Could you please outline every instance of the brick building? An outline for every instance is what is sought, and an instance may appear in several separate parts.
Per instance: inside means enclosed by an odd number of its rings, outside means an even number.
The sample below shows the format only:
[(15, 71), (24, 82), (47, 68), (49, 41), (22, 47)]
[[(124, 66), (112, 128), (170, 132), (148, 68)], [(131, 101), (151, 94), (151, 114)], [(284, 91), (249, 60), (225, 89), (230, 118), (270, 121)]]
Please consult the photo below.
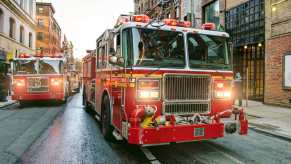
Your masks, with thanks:
[(52, 4), (50, 3), (42, 2), (38, 2), (36, 3), (36, 7), (37, 17), (36, 15), (37, 23), (37, 35), (36, 46), (37, 54), (42, 54), (50, 56), (58, 55), (60, 54), (62, 50), (61, 41), (61, 29), (57, 22), (55, 18), (54, 19), (55, 10)]
[[(284, 59), (285, 55), (291, 55), (291, 0), (266, 0), (266, 5), (265, 9), (266, 15), (266, 51), (266, 65), (265, 90), (265, 102), (270, 104), (291, 105), (291, 88), (290, 83), (287, 87), (284, 83), (285, 78), (289, 78), (285, 80), (291, 80), (290, 71), (289, 72), (289, 76), (285, 76), (284, 72), (288, 70), (284, 70)], [(291, 62), (289, 57), (289, 67)]]
[(202, 26), (201, 25), (201, 0), (134, 0), (135, 7), (134, 12), (135, 10), (135, 14), (145, 14), (151, 17), (152, 18), (160, 19), (169, 18), (187, 21), (191, 21), (193, 26), (198, 27)]

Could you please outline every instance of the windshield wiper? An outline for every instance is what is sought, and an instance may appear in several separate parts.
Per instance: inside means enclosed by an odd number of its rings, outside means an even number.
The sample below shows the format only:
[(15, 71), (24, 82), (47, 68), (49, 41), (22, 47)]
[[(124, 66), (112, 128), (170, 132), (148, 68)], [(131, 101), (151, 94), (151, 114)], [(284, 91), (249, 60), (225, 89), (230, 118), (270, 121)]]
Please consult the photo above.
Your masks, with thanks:
[(162, 68), (162, 65), (159, 65), (157, 69), (152, 70), (152, 71), (145, 75), (145, 77), (147, 77), (158, 71)]

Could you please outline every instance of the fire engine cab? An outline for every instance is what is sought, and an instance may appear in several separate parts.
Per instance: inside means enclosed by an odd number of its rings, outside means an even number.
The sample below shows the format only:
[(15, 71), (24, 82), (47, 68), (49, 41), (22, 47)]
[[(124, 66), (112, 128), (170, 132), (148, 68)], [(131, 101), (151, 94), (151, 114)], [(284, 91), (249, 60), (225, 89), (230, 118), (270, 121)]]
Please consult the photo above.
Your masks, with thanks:
[(64, 69), (64, 59), (61, 57), (54, 57), (56, 58), (49, 57), (37, 56), (33, 56), (26, 54), (22, 54), (17, 58), (15, 58), (12, 64), (13, 75), (12, 78), (12, 99), (19, 101), (22, 106), (26, 101), (45, 100), (55, 100), (65, 102), (67, 97), (67, 90)]
[(191, 23), (168, 19), (161, 21), (151, 20), (147, 15), (124, 15), (119, 18), (114, 29), (106, 30), (97, 40), (97, 46), (94, 54), (87, 55), (84, 59), (84, 83), (83, 98), (86, 109), (92, 108), (101, 122), (102, 132), (105, 138), (109, 140), (113, 138), (127, 140), (128, 143), (145, 146), (171, 143), (213, 139), (223, 137), (227, 133), (232, 134), (237, 133), (241, 135), (246, 135), (248, 131), (248, 122), (245, 116), (244, 109), (233, 105), (233, 80), (232, 59), (227, 40), (229, 36), (226, 32), (215, 31), (214, 24), (210, 23), (203, 25), (203, 29), (190, 28)]

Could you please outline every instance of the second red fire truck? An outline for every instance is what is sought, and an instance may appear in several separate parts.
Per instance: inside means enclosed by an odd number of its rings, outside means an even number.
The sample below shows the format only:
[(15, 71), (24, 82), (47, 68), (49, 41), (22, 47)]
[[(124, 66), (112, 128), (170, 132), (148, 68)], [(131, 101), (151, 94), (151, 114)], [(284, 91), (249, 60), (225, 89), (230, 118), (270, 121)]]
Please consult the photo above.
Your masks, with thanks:
[(171, 19), (166, 19), (162, 21), (152, 21), (145, 15), (135, 15), (133, 16), (121, 16), (114, 29), (107, 30), (98, 38), (96, 50), (84, 58), (83, 99), (85, 106), (94, 110), (101, 122), (102, 132), (105, 138), (110, 140), (114, 137), (118, 139), (125, 139), (128, 143), (145, 146), (164, 144), (175, 142), (187, 142), (212, 139), (224, 137), (225, 133), (246, 135), (248, 131), (248, 123), (242, 107), (233, 106), (233, 76), (231, 55), (228, 44), (228, 33), (215, 31), (213, 24), (205, 24), (202, 29), (191, 28), (190, 22), (182, 22)]
[(18, 58), (14, 59), (12, 66), (13, 73), (12, 80), (12, 100), (18, 100), (20, 103), (22, 105), (29, 101), (46, 100), (55, 100), (65, 102), (67, 98), (68, 94), (68, 87), (64, 70), (64, 59), (60, 57), (54, 57), (56, 58), (48, 57), (34, 57), (30, 55), (26, 54), (21, 54)]

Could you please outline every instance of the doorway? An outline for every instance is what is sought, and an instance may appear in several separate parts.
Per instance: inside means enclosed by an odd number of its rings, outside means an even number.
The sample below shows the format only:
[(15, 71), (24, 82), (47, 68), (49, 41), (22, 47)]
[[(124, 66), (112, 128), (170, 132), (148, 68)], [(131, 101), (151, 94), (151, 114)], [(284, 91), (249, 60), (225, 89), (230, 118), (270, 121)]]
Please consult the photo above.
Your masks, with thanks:
[(234, 71), (235, 73), (239, 72), (241, 74), (243, 82), (243, 94), (245, 99), (247, 98), (247, 94), (249, 99), (260, 101), (263, 101), (264, 97), (264, 88), (265, 66), (265, 59), (264, 44), (262, 43), (258, 43), (256, 44), (252, 44), (244, 46), (241, 46), (234, 49)]

